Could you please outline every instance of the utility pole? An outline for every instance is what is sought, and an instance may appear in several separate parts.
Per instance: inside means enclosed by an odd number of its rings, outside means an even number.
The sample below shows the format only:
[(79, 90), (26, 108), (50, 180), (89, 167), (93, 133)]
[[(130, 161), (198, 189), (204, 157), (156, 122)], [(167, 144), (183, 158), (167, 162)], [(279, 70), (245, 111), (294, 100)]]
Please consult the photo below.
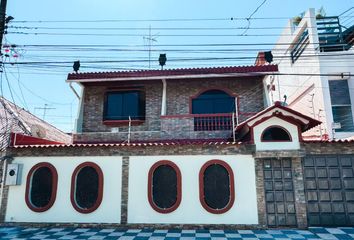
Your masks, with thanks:
[[(3, 40), (3, 37), (5, 33), (6, 17), (6, 12), (7, 0), (1, 0), (0, 9), (0, 56), (1, 54)], [(2, 65), (2, 62), (1, 63)]]

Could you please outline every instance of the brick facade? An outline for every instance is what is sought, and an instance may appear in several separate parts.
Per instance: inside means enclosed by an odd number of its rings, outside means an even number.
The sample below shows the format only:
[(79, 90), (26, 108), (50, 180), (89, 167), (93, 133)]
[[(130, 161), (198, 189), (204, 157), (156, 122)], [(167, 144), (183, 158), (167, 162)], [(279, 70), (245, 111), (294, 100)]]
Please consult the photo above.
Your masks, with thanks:
[[(128, 124), (112, 126), (103, 124), (104, 99), (106, 91), (115, 89), (134, 88), (143, 88), (146, 99), (146, 118), (143, 123), (132, 125), (130, 139), (133, 141), (139, 141), (169, 139), (224, 139), (230, 137), (230, 131), (194, 131), (194, 118), (190, 115), (190, 102), (192, 97), (204, 90), (211, 89), (218, 89), (225, 90), (238, 97), (240, 117), (238, 121), (242, 121), (265, 108), (262, 77), (247, 77), (241, 78), (229, 77), (227, 78), (187, 79), (167, 80), (167, 95), (166, 106), (167, 116), (161, 117), (162, 93), (162, 81), (158, 80), (153, 80), (142, 82), (120, 82), (110, 83), (106, 85), (97, 85), (91, 84), (85, 85), (83, 104), (83, 118), (82, 133), (74, 135), (74, 142), (113, 142), (126, 141), (128, 137)], [(113, 134), (112, 127), (117, 128)]]

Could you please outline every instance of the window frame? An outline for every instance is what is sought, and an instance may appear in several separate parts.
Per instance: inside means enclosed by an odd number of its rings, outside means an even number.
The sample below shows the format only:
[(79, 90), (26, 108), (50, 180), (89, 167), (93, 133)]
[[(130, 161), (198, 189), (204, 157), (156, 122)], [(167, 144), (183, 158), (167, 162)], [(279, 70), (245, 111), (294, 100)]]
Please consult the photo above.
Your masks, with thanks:
[(125, 88), (123, 89), (111, 89), (106, 91), (104, 95), (104, 99), (103, 114), (102, 118), (105, 125), (125, 125), (129, 123), (129, 119), (107, 119), (107, 115), (108, 97), (109, 94), (119, 93), (130, 92), (138, 92), (139, 96), (139, 108), (142, 103), (142, 107), (143, 117), (135, 119), (131, 119), (131, 123), (134, 125), (139, 124), (145, 123), (144, 122), (146, 118), (146, 97), (145, 90), (142, 88)]
[[(164, 214), (170, 213), (176, 210), (179, 206), (181, 202), (182, 196), (182, 187), (181, 172), (179, 168), (176, 164), (171, 161), (167, 160), (160, 160), (152, 165), (149, 170), (148, 175), (148, 182), (147, 186), (148, 188), (148, 201), (150, 205), (156, 212)], [(155, 171), (158, 167), (163, 165), (167, 165), (173, 168), (176, 173), (177, 181), (177, 192), (176, 201), (172, 207), (164, 209), (157, 206), (154, 201), (153, 198), (153, 175)]]
[[(261, 142), (292, 142), (293, 140), (292, 141), (292, 136), (289, 131), (285, 128), (279, 125), (273, 125), (269, 126), (262, 131), (260, 138)], [(267, 130), (271, 129), (272, 128), (277, 128), (281, 129), (285, 131), (289, 137), (289, 140), (265, 140), (263, 139), (264, 135)]]
[[(353, 132), (354, 130), (354, 126), (353, 105), (352, 99), (351, 97), (348, 79), (344, 78), (345, 79), (339, 79), (335, 78), (333, 79), (328, 79), (328, 86), (330, 98), (331, 108), (332, 117), (333, 123), (335, 123), (334, 118), (334, 113), (333, 109), (336, 108), (338, 109), (339, 108), (345, 107), (349, 109), (351, 114), (351, 126), (348, 127), (349, 129), (342, 130), (342, 128), (334, 130), (338, 133), (347, 132)], [(333, 104), (331, 93), (331, 86), (330, 82), (332, 82), (333, 81), (346, 81), (346, 84), (348, 92), (349, 102), (351, 103)], [(343, 121), (339, 121), (340, 124), (341, 122), (341, 126)], [(343, 117), (341, 114), (339, 117)]]
[[(209, 91), (214, 91), (212, 90), (221, 91), (227, 94), (232, 98), (237, 98), (237, 100), (235, 108), (239, 109), (239, 105), (240, 101), (239, 96), (233, 92), (229, 89), (225, 88), (219, 88), (215, 87), (217, 88), (206, 88), (201, 90), (197, 93), (189, 98), (189, 113), (195, 115), (204, 115), (202, 114), (197, 114), (193, 113), (193, 102), (194, 100), (199, 98), (200, 96), (201, 95)], [(207, 115), (213, 115), (213, 114), (217, 115), (221, 113), (210, 113)], [(231, 113), (233, 112), (229, 112), (227, 113)]]
[[(101, 169), (96, 163), (90, 162), (85, 162), (78, 165), (73, 172), (71, 180), (71, 190), (70, 197), (71, 203), (74, 209), (80, 213), (86, 214), (94, 211), (101, 205), (103, 197), (104, 177)], [(75, 198), (76, 196), (76, 184), (77, 177), (78, 173), (85, 167), (91, 167), (95, 169), (98, 175), (98, 189), (97, 198), (95, 203), (91, 208), (85, 209), (81, 208), (77, 203)]]
[[(234, 176), (233, 171), (230, 165), (224, 161), (222, 160), (217, 159), (213, 159), (206, 162), (201, 168), (199, 172), (199, 196), (200, 202), (203, 208), (207, 211), (213, 214), (221, 214), (225, 213), (231, 209), (235, 201)], [(220, 209), (215, 209), (210, 207), (206, 202), (204, 198), (204, 175), (205, 171), (209, 166), (213, 165), (216, 164), (220, 165), (225, 168), (229, 175), (229, 186), (230, 198), (228, 203), (224, 208)]]
[[(56, 198), (58, 181), (58, 174), (56, 168), (51, 164), (47, 162), (40, 162), (33, 166), (29, 171), (27, 175), (26, 185), (25, 196), (25, 201), (28, 208), (35, 212), (44, 212), (48, 210), (52, 207), (55, 202)], [(34, 174), (38, 169), (42, 168), (44, 167), (48, 168), (51, 172), (52, 176), (52, 190), (50, 200), (46, 206), (42, 207), (37, 207), (33, 205), (30, 198), (30, 194), (32, 186), (32, 179)]]

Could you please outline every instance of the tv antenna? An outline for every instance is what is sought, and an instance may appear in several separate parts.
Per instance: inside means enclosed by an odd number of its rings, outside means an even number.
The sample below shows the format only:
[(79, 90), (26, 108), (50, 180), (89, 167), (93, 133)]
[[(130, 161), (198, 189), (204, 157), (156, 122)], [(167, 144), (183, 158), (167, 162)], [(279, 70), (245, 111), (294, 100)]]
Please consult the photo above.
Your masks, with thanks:
[(148, 36), (144, 36), (143, 39), (148, 41), (148, 66), (150, 70), (151, 67), (151, 50), (153, 42), (157, 42), (157, 40), (158, 34), (152, 35), (151, 32), (151, 25), (149, 25), (149, 34)]

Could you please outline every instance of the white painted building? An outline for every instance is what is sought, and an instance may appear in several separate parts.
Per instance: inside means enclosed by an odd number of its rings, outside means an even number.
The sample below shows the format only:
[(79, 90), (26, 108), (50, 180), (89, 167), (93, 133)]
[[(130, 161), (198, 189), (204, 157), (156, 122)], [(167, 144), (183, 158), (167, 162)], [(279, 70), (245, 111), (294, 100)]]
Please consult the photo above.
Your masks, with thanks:
[(306, 134), (308, 137), (337, 138), (346, 138), (354, 136), (354, 77), (352, 76), (354, 72), (354, 66), (353, 27), (346, 28), (340, 24), (341, 18), (335, 17), (324, 17), (316, 16), (315, 9), (309, 9), (301, 18), (300, 23), (291, 18), (281, 34), (272, 52), (274, 57), (274, 63), (278, 64), (279, 68), (279, 75), (270, 76), (267, 80), (270, 99), (274, 101), (286, 101), (289, 107), (323, 122), (321, 126), (310, 131)]

